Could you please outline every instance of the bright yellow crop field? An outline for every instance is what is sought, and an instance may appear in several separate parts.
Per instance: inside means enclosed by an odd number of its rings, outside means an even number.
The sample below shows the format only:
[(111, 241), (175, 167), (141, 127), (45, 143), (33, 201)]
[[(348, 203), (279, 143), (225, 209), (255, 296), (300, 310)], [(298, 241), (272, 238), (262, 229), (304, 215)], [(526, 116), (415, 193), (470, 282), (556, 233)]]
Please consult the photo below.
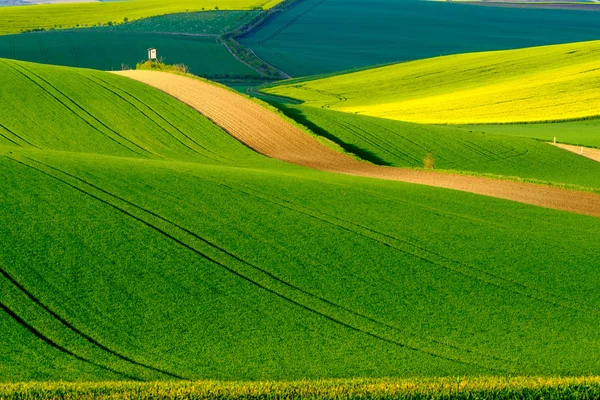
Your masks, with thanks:
[(142, 0), (128, 0), (116, 2), (107, 2), (56, 4), (4, 7), (0, 7), (0, 34), (11, 34), (33, 29), (67, 28), (111, 23), (122, 23), (126, 17), (128, 21), (154, 16), (189, 11), (214, 10), (216, 6), (220, 10), (246, 10), (256, 8), (269, 9), (282, 1), (279, 0)]
[(330, 108), (341, 111), (412, 122), (440, 124), (496, 123), (546, 121), (576, 119), (600, 115), (600, 41), (593, 41), (506, 51), (463, 54), (404, 63), (310, 81), (300, 82), (269, 88), (265, 92), (304, 100), (309, 106)]

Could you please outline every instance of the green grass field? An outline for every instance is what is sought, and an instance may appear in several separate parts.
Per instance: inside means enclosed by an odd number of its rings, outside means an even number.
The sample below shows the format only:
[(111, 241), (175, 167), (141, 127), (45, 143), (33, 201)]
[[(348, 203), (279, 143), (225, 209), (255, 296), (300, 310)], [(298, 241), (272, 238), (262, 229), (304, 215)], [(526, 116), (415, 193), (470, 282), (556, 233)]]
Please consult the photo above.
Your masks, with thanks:
[(0, 20), (3, 21), (0, 27), (0, 34), (12, 34), (34, 29), (69, 28), (84, 26), (105, 25), (110, 22), (116, 24), (159, 15), (209, 10), (248, 10), (257, 8), (268, 9), (280, 2), (280, 0), (171, 0), (167, 2), (160, 0), (124, 0), (126, 1), (84, 3), (35, 5), (27, 6), (0, 7)]
[(478, 51), (501, 50), (600, 39), (600, 22), (596, 12), (569, 10), (522, 9), (473, 6), (444, 1), (386, 0), (303, 0), (291, 9), (272, 18), (258, 30), (241, 40), (242, 44), (254, 50), (260, 57), (294, 77), (336, 72), (361, 67)]
[(308, 106), (329, 108), (334, 110), (412, 122), (436, 124), (462, 124), (549, 121), (565, 120), (598, 116), (600, 103), (600, 72), (597, 54), (600, 49), (600, 41), (596, 41), (496, 52), (472, 53), (415, 61), (309, 81), (294, 82), (264, 90), (268, 93), (304, 100)]
[[(157, 90), (109, 73), (0, 60), (0, 348), (0, 380), (4, 382), (208, 379), (235, 380), (288, 380), (334, 378), (542, 375), (540, 376), (599, 374), (598, 285), (600, 226), (599, 219), (444, 189), (319, 172), (268, 159), (254, 153), (188, 107)], [(3, 385), (2, 393), (16, 388)]]
[(578, 145), (600, 148), (600, 119), (587, 120), (559, 123), (533, 124), (484, 125), (467, 126), (461, 127), (467, 130), (476, 130), (496, 134), (533, 138), (550, 142), (556, 138), (559, 143)]
[[(323, 136), (337, 143), (347, 151), (378, 165), (419, 168), (424, 166), (424, 160), (428, 154), (432, 154), (435, 161), (435, 168), (440, 169), (470, 172), (477, 174), (490, 174), (585, 187), (600, 191), (600, 164), (593, 161), (529, 138), (517, 137), (519, 130), (509, 134), (512, 125), (495, 127), (477, 126), (463, 128), (417, 124), (346, 113), (301, 105), (285, 105), (274, 103), (280, 107), (291, 117)], [(600, 140), (600, 131), (596, 130), (594, 135), (590, 129), (590, 136)], [(580, 122), (577, 126), (589, 127)], [(536, 126), (532, 124), (515, 127)], [(541, 127), (552, 126), (542, 123)], [(537, 135), (532, 131), (532, 138)], [(545, 132), (541, 129), (534, 132)]]
[(150, 18), (126, 24), (108, 27), (46, 31), (23, 34), (0, 36), (0, 57), (33, 62), (107, 70), (121, 70), (123, 65), (134, 67), (140, 61), (147, 59), (147, 48), (157, 48), (159, 56), (168, 64), (186, 64), (192, 73), (201, 76), (221, 79), (234, 77), (249, 79), (257, 78), (259, 74), (249, 67), (235, 59), (223, 45), (216, 43), (216, 36), (243, 24), (256, 15), (256, 11), (209, 11), (196, 13), (186, 13)]

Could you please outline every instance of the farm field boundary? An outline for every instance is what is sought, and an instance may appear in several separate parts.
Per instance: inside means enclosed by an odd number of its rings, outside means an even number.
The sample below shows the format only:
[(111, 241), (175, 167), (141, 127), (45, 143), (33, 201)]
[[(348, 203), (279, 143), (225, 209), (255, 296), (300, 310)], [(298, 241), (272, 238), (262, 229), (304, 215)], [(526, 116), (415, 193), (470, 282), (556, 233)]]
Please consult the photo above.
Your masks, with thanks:
[(600, 149), (592, 148), (588, 148), (581, 146), (568, 145), (564, 144), (556, 143), (557, 144), (551, 143), (555, 146), (560, 148), (582, 156), (591, 159), (595, 161), (600, 162)]
[(246, 145), (261, 154), (288, 162), (320, 170), (422, 184), (459, 190), (552, 208), (595, 216), (600, 216), (600, 196), (596, 194), (573, 191), (518, 182), (495, 180), (478, 177), (446, 174), (427, 171), (381, 167), (357, 161), (324, 146), (299, 129), (262, 106), (231, 91), (194, 79), (182, 76), (151, 71), (125, 71), (117, 73), (155, 87), (171, 95), (194, 108)]
[[(480, 51), (503, 50), (561, 43), (600, 39), (600, 23), (595, 12), (568, 10), (511, 9), (457, 4), (453, 2), (409, 1), (388, 0), (369, 1), (361, 0), (303, 0), (300, 4), (284, 13), (276, 15), (258, 29), (240, 39), (240, 43), (256, 52), (259, 57), (292, 76), (307, 76), (340, 71), (361, 67), (421, 59), (443, 55)], [(435, 24), (430, 23), (432, 14), (436, 16)]]
[(597, 55), (600, 50), (600, 41), (592, 41), (505, 51), (459, 54), (404, 63), (326, 78), (262, 89), (267, 93), (303, 100), (308, 106), (326, 108), (346, 112), (404, 121), (429, 124), (480, 124), (566, 121), (597, 117), (600, 104), (600, 72)]
[(184, 398), (191, 399), (211, 399), (215, 398), (244, 399), (262, 398), (267, 400), (284, 398), (336, 400), (342, 397), (349, 400), (369, 398), (374, 400), (396, 398), (407, 400), (427, 399), (432, 400), (453, 399), (457, 400), (479, 398), (537, 400), (550, 398), (573, 399), (590, 399), (600, 397), (600, 379), (596, 377), (573, 377), (569, 378), (523, 377), (505, 378), (483, 377), (479, 378), (412, 379), (362, 379), (280, 382), (229, 382), (211, 381), (189, 382), (155, 382), (145, 383), (123, 382), (71, 383), (38, 383), (6, 384), (0, 385), (0, 398), (7, 400), (27, 398), (33, 400), (60, 397), (67, 400), (84, 397), (98, 399), (109, 398), (115, 400), (135, 398), (172, 399)]

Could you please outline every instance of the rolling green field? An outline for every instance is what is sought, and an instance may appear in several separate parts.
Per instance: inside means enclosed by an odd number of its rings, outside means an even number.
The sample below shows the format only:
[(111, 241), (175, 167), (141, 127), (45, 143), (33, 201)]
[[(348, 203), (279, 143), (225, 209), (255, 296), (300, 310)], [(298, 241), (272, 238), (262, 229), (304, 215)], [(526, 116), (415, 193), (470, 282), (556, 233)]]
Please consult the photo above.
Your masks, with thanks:
[(124, 1), (85, 3), (33, 5), (27, 6), (0, 7), (0, 19), (2, 23), (0, 27), (0, 34), (13, 34), (32, 29), (48, 29), (56, 27), (69, 28), (84, 26), (105, 25), (110, 22), (115, 24), (159, 15), (219, 9), (220, 10), (248, 10), (257, 8), (268, 9), (280, 2), (280, 0), (170, 0), (166, 2), (162, 0), (126, 0)]
[(196, 13), (186, 13), (150, 18), (130, 23), (109, 27), (61, 30), (12, 35), (0, 36), (0, 57), (58, 65), (90, 68), (104, 70), (121, 70), (123, 65), (133, 67), (140, 61), (147, 59), (147, 48), (157, 48), (159, 56), (168, 64), (185, 64), (190, 68), (190, 72), (200, 76), (223, 79), (233, 77), (251, 79), (260, 77), (257, 72), (234, 58), (223, 45), (216, 43), (216, 36), (243, 24), (256, 15), (256, 11), (209, 11)]
[[(540, 141), (518, 137), (518, 132), (513, 132), (514, 136), (505, 134), (513, 125), (502, 126), (491, 133), (483, 126), (466, 127), (462, 129), (455, 127), (416, 124), (346, 113), (301, 105), (284, 105), (276, 103), (288, 116), (309, 127), (315, 132), (337, 143), (347, 151), (375, 164), (399, 167), (422, 168), (427, 155), (431, 153), (435, 161), (435, 168), (440, 169), (497, 175), (585, 187), (600, 191), (600, 163), (579, 156), (551, 146)], [(595, 138), (600, 140), (600, 131), (595, 130)]]
[(314, 80), (295, 82), (265, 89), (266, 93), (274, 94), (302, 100), (309, 106), (412, 122), (438, 124), (498, 123), (564, 120), (598, 116), (600, 104), (600, 72), (597, 53), (600, 49), (600, 41), (594, 41), (497, 52), (472, 53), (442, 57), (398, 64)]
[(241, 40), (242, 44), (252, 49), (262, 58), (276, 67), (295, 77), (335, 72), (355, 68), (455, 54), (480, 51), (499, 50), (600, 39), (600, 21), (596, 12), (568, 10), (520, 9), (476, 6), (439, 1), (391, 0), (304, 0), (291, 9), (272, 18), (259, 29)]
[(499, 375), (598, 375), (600, 336), (597, 327), (600, 226), (599, 219), (450, 190), (313, 171), (257, 155), (191, 109), (159, 91), (109, 73), (0, 60), (0, 232), (1, 382), (208, 379), (239, 380), (284, 380), (362, 377), (420, 377)]
[(556, 138), (559, 143), (578, 145), (590, 147), (600, 148), (600, 119), (591, 119), (587, 120), (559, 123), (533, 124), (484, 125), (467, 126), (461, 127), (467, 130), (477, 130), (489, 133), (532, 138), (550, 142)]

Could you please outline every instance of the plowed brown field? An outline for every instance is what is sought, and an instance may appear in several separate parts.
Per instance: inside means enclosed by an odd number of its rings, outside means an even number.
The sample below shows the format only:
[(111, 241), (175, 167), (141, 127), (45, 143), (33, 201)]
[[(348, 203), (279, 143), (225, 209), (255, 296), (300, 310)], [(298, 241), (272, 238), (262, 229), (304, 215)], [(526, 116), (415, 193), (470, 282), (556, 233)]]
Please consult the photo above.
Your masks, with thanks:
[(556, 144), (550, 143), (555, 146), (563, 149), (583, 156), (591, 159), (595, 161), (600, 162), (600, 149), (591, 148), (562, 144)]
[(278, 115), (250, 100), (231, 91), (191, 78), (162, 72), (129, 70), (117, 73), (155, 87), (171, 95), (199, 111), (234, 137), (252, 149), (266, 156), (307, 167), (325, 171), (421, 184), (458, 190), (520, 202), (544, 207), (600, 217), (600, 195), (526, 183), (452, 174), (378, 166), (354, 160), (323, 145), (301, 130), (286, 121)]

